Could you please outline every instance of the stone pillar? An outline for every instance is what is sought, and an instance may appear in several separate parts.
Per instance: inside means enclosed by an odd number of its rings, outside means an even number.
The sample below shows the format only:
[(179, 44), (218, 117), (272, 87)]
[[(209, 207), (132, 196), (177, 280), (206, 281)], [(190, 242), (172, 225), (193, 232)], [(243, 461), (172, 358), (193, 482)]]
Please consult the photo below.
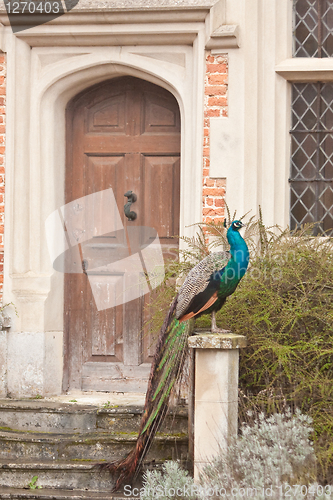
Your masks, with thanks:
[(229, 438), (237, 433), (238, 403), (238, 371), (239, 349), (247, 346), (246, 336), (231, 334), (214, 334), (201, 332), (189, 337), (189, 347), (195, 349), (195, 381), (194, 428), (194, 477), (196, 481), (202, 469), (208, 462), (222, 450), (226, 448)]

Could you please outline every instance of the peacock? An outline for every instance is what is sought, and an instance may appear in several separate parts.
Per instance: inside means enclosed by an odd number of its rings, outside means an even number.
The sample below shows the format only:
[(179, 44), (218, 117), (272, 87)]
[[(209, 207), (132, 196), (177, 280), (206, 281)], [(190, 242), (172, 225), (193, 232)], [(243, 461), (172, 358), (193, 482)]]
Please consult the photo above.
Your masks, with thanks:
[(211, 313), (212, 317), (211, 331), (216, 334), (226, 330), (219, 330), (216, 325), (216, 312), (223, 306), (227, 297), (233, 293), (247, 269), (249, 258), (248, 246), (239, 232), (244, 224), (239, 220), (233, 220), (227, 232), (227, 238), (230, 245), (230, 250), (226, 252), (215, 252), (210, 254), (195, 266), (188, 274), (171, 305), (161, 328), (151, 369), (147, 392), (136, 445), (126, 458), (117, 462), (98, 464), (101, 468), (108, 470), (117, 477), (114, 491), (118, 490), (126, 482), (131, 482), (136, 475), (157, 431), (162, 423), (168, 409), (169, 396), (181, 370), (186, 351), (187, 339), (190, 333), (189, 319), (205, 314)]

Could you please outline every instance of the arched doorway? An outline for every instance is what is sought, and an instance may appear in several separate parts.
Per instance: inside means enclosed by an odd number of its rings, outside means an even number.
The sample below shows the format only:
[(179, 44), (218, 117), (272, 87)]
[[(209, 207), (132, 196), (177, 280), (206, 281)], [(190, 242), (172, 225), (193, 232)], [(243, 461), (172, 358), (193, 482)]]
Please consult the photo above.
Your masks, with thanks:
[[(65, 187), (65, 199), (67, 203), (96, 192), (112, 188), (124, 227), (146, 226), (157, 230), (164, 253), (177, 244), (172, 237), (179, 234), (180, 160), (180, 116), (177, 101), (171, 93), (155, 85), (133, 77), (126, 76), (107, 81), (90, 88), (77, 96), (69, 103), (66, 113), (67, 145)], [(149, 373), (151, 357), (154, 349), (152, 339), (144, 333), (147, 296), (101, 311), (97, 310), (86, 274), (65, 274), (64, 323), (65, 343), (64, 390), (71, 389), (113, 391), (144, 391)], [(123, 195), (130, 190), (137, 194), (135, 208), (137, 219), (129, 222), (124, 215), (123, 206), (127, 200)], [(111, 243), (106, 239), (103, 243), (104, 247)]]

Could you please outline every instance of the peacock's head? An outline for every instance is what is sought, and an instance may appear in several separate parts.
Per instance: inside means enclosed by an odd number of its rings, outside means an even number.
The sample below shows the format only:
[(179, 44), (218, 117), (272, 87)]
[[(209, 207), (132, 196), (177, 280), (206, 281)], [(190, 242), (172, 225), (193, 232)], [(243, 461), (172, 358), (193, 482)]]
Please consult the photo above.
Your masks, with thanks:
[[(235, 231), (239, 231), (244, 225), (240, 220), (236, 220), (232, 222), (229, 229), (231, 229)], [(226, 219), (224, 222), (224, 227), (227, 227), (226, 223)]]
[(235, 231), (239, 231), (243, 226), (244, 225), (240, 220), (236, 220), (232, 222), (231, 226)]

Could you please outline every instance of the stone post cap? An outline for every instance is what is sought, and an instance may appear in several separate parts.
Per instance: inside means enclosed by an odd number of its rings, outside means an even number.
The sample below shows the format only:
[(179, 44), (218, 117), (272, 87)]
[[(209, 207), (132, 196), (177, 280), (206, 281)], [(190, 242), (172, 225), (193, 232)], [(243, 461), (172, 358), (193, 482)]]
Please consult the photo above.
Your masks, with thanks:
[(194, 331), (194, 335), (188, 338), (188, 347), (196, 349), (219, 349), (224, 350), (245, 348), (247, 345), (247, 338), (242, 335), (238, 335), (231, 333), (216, 334), (201, 332), (196, 334)]

